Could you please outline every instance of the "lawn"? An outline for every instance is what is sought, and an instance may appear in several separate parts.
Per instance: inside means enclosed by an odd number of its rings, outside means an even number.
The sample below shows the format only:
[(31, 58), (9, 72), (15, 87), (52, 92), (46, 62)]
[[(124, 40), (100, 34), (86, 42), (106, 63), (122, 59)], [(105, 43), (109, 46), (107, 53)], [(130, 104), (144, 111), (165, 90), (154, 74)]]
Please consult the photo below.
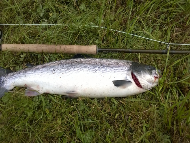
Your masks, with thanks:
[[(182, 55), (168, 55), (129, 53), (116, 53), (100, 53), (96, 55), (88, 55), (89, 57), (100, 58), (122, 59), (134, 61), (154, 66), (162, 71), (162, 77), (158, 86), (147, 92), (138, 95), (121, 98), (104, 98), (100, 99), (82, 98), (69, 98), (59, 95), (44, 94), (36, 97), (28, 97), (24, 96), (24, 88), (15, 88), (0, 99), (0, 141), (4, 143), (11, 142), (99, 142), (147, 142), (160, 142), (164, 143), (175, 142), (190, 142), (190, 55), (186, 54)], [(33, 0), (0, 0), (0, 23), (17, 23), (22, 24), (35, 23), (48, 24), (46, 23), (63, 24), (59, 26), (0, 26), (4, 33), (2, 43), (11, 44), (15, 43), (20, 44), (35, 44), (96, 45), (100, 48), (146, 49), (166, 49), (166, 45), (156, 42), (116, 32), (109, 29), (115, 29), (162, 41), (176, 43), (190, 43), (190, 2), (181, 0), (175, 1), (164, 1), (154, 0), (150, 1), (136, 0), (117, 0), (113, 1), (109, 0), (96, 0), (91, 1), (83, 0), (64, 0), (60, 1), (56, 0), (47, 1)], [(0, 51), (0, 67), (7, 68), (16, 71), (26, 68), (27, 63), (37, 65), (53, 61), (72, 58), (75, 54), (24, 53), (20, 52)], [(171, 46), (169, 47), (174, 50), (189, 50), (190, 46)], [(95, 28), (91, 27), (92, 25), (103, 26), (108, 29)]]

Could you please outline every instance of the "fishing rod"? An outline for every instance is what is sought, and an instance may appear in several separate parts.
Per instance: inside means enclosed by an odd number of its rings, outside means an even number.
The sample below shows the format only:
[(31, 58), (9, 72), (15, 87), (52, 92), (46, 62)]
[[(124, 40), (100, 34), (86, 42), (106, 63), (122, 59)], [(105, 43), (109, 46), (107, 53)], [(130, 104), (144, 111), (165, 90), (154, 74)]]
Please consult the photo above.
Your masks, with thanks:
[[(49, 53), (61, 53), (80, 54), (97, 54), (101, 52), (114, 52), (133, 53), (140, 53), (159, 54), (168, 54), (166, 53), (173, 54), (190, 54), (190, 50), (171, 50), (168, 48), (167, 49), (163, 50), (157, 50), (137, 49), (115, 49), (99, 48), (95, 45), (85, 45), (87, 46), (79, 45), (58, 45), (38, 44), (1, 44), (2, 35), (3, 35), (2, 31), (0, 29), (0, 51), (4, 51), (9, 50), (7, 51), (31, 52), (42, 53), (40, 52)], [(170, 46), (168, 45), (190, 45), (190, 44), (184, 44), (172, 43), (168, 43), (152, 39), (137, 35), (117, 30), (111, 29), (109, 30), (118, 32), (122, 33), (129, 34), (129, 35), (145, 39), (161, 43), (162, 44), (167, 44), (168, 47)], [(45, 25), (43, 24), (19, 24), (19, 25), (36, 26), (41, 25)], [(62, 24), (47, 24), (50, 26), (60, 25)], [(18, 24), (4, 24), (7, 25), (16, 25)], [(108, 29), (104, 27), (100, 27), (98, 28), (106, 29)], [(99, 26), (90, 26), (96, 28)]]
[(107, 49), (99, 48), (95, 45), (57, 45), (39, 44), (3, 44), (1, 45), (0, 46), (0, 51), (6, 51), (24, 52), (31, 52), (42, 53), (40, 52), (47, 53), (61, 53), (80, 54), (97, 54), (103, 52), (114, 52), (133, 53), (140, 53), (159, 54), (167, 54), (169, 51), (169, 54), (190, 54), (190, 50), (181, 50), (183, 51), (177, 50), (167, 50), (169, 49), (163, 50), (150, 50), (142, 49), (144, 50), (138, 49)]

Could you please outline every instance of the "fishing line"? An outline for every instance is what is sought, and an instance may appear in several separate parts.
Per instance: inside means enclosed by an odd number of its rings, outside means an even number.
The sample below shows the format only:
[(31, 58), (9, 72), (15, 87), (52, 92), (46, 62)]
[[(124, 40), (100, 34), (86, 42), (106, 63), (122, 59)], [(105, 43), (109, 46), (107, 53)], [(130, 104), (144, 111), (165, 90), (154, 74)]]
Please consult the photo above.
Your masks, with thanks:
[[(184, 46), (190, 46), (190, 44), (184, 43), (170, 43), (154, 39), (143, 36), (142, 36), (135, 34), (122, 31), (113, 29), (112, 28), (108, 28), (100, 26), (92, 25), (85, 25), (85, 27), (99, 28), (112, 31), (120, 33), (129, 35), (143, 39), (145, 39), (151, 41), (157, 42), (161, 44), (169, 45)], [(4, 26), (61, 26), (65, 24), (0, 24), (1, 27), (1, 25)]]
[(120, 33), (126, 34), (129, 35), (140, 38), (152, 41), (157, 42), (162, 44), (171, 45), (178, 45), (179, 47), (179, 45), (183, 46), (185, 45), (188, 46), (186, 45), (190, 46), (190, 44), (186, 44), (176, 43), (170, 43), (166, 42), (153, 39), (138, 35), (126, 32), (113, 29), (109, 29), (105, 27), (95, 26), (90, 26), (92, 27), (104, 29), (117, 32)]
[(0, 27), (1, 25), (4, 26), (58, 26), (59, 25), (59, 26), (64, 24), (1, 24), (0, 23)]

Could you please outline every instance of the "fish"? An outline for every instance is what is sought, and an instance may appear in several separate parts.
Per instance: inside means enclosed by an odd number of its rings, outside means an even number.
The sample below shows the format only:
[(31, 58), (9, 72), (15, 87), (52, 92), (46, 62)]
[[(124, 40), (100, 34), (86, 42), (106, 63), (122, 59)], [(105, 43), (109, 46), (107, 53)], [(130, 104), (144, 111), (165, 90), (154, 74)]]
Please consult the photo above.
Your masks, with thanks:
[(152, 66), (143, 64), (136, 62), (125, 60), (111, 59), (85, 58), (79, 58), (75, 59), (69, 59), (57, 61), (35, 66), (28, 68), (15, 72), (6, 72), (6, 70), (0, 67), (0, 98), (7, 92), (11, 90), (15, 87), (26, 87), (25, 94), (27, 96), (36, 96), (45, 93), (53, 94), (64, 95), (71, 97), (88, 97), (92, 98), (115, 97), (124, 97), (128, 96), (142, 93), (147, 91), (151, 89), (157, 85), (161, 76), (161, 71)]

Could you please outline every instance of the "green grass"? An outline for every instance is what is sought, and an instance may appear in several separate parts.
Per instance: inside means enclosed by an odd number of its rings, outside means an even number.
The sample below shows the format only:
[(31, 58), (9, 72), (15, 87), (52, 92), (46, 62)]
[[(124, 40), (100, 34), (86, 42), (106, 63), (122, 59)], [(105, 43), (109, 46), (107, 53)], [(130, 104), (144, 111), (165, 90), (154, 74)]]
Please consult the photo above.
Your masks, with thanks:
[[(139, 54), (109, 53), (101, 53), (90, 57), (103, 58), (110, 58), (131, 60), (155, 66), (163, 72), (163, 77), (157, 87), (148, 92), (141, 94), (124, 98), (107, 98), (99, 99), (81, 98), (71, 99), (58, 95), (53, 95), (45, 94), (35, 97), (24, 97), (24, 88), (16, 88), (12, 91), (8, 93), (0, 99), (0, 141), (5, 143), (10, 142), (119, 142), (160, 142), (164, 143), (175, 142), (190, 142), (190, 81), (190, 55), (161, 55)], [(0, 26), (4, 33), (3, 43), (44, 44), (69, 44), (88, 45), (95, 44), (102, 48), (160, 49), (165, 49), (167, 45), (162, 45), (157, 43), (111, 31), (102, 29), (87, 27), (84, 25), (97, 25), (124, 31), (168, 42), (183, 43), (190, 43), (190, 15), (189, 11), (190, 5), (189, 1), (147, 1), (99, 0), (90, 2), (86, 0), (70, 1), (69, 0), (59, 1), (54, 0), (50, 1), (10, 0), (11, 1), (1, 0), (0, 5), (1, 23), (63, 23), (63, 26)], [(36, 65), (58, 60), (72, 58), (72, 54), (45, 54), (14, 52), (9, 52), (5, 51), (0, 53), (0, 66), (6, 68), (10, 68), (15, 71), (25, 68), (26, 63), (31, 63)], [(175, 46), (171, 46), (170, 49), (189, 49), (189, 47)]]

